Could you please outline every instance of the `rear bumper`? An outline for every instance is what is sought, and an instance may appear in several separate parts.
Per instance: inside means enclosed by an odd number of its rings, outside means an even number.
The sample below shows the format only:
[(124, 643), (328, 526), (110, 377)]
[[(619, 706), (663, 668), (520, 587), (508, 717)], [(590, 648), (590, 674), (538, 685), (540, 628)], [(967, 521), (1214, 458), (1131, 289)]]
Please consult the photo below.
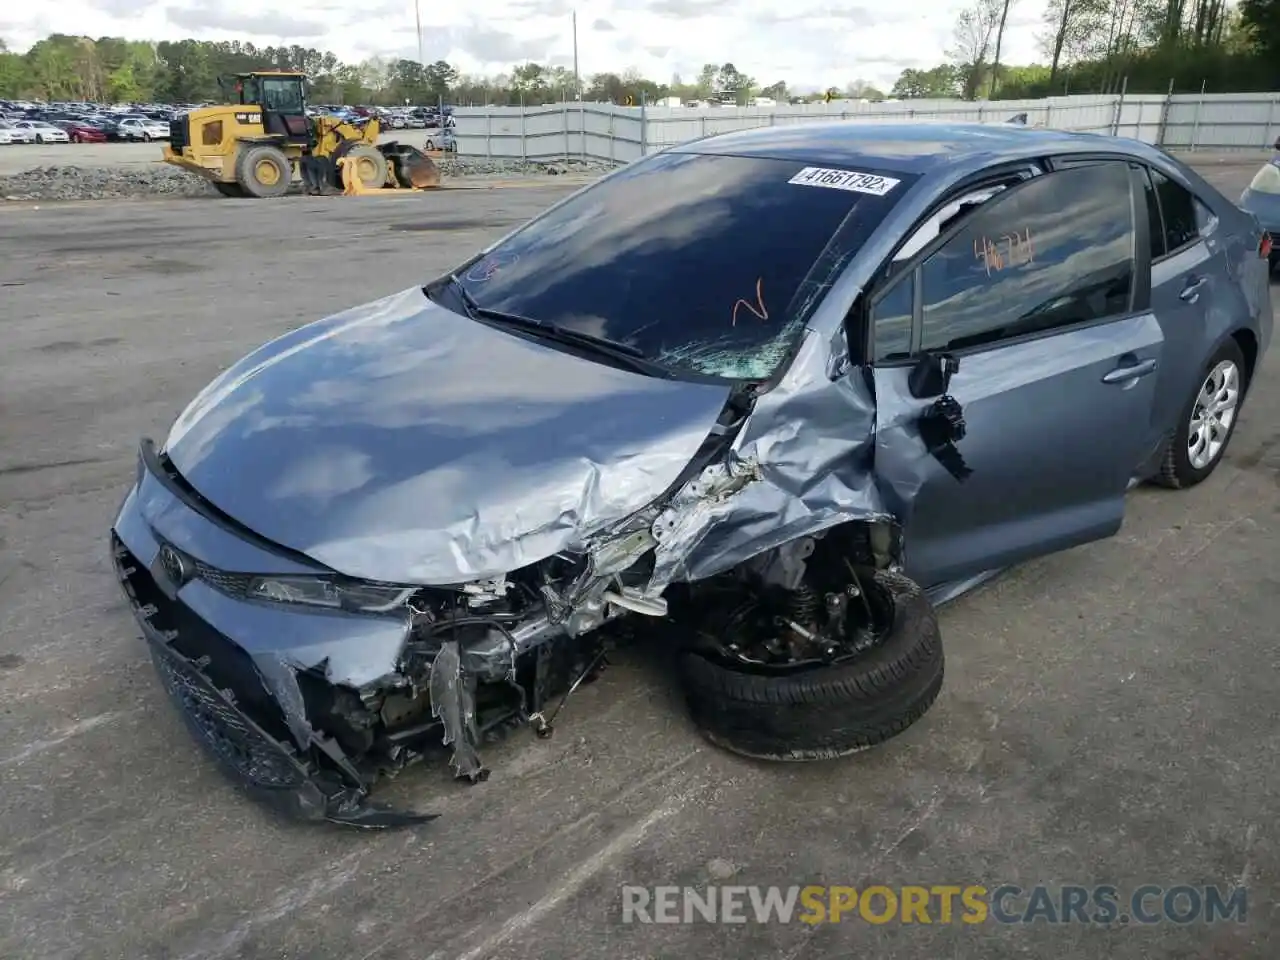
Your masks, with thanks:
[[(374, 827), (415, 824), (433, 817), (389, 810), (369, 801), (370, 782), (345, 756), (337, 741), (312, 725), (308, 703), (298, 679), (301, 672), (347, 689), (354, 697), (380, 687), (394, 671), (408, 631), (407, 622), (395, 618), (318, 613), (237, 598), (226, 586), (239, 570), (263, 573), (303, 572), (306, 567), (270, 554), (227, 531), (176, 496), (156, 473), (144, 447), (138, 481), (123, 503), (111, 532), (112, 555), (121, 587), (140, 626), (162, 684), (193, 737), (211, 758), (253, 798), (291, 817)], [(167, 573), (160, 553), (166, 544), (200, 569), (200, 575), (179, 583)]]

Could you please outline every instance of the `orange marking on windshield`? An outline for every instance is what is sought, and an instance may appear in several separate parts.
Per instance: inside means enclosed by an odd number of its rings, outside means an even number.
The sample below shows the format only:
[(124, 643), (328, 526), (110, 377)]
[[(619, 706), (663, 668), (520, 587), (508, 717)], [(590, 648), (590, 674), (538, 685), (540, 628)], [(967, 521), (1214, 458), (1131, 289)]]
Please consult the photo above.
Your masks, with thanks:
[(757, 279), (756, 290), (756, 302), (755, 306), (743, 299), (738, 299), (733, 306), (731, 318), (731, 326), (736, 326), (739, 307), (744, 307), (761, 321), (767, 321), (769, 316), (763, 300), (762, 285), (762, 277)]

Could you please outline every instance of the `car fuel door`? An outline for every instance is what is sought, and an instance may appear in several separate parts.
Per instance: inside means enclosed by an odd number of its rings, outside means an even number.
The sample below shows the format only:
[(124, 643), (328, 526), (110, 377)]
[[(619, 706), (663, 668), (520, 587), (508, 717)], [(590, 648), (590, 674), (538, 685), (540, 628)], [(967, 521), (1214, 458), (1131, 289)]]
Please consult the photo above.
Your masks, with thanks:
[[(940, 235), (882, 296), (872, 296), (870, 320), (877, 419), (874, 468), (883, 499), (904, 524), (906, 572), (928, 589), (1114, 534), (1122, 524), (1126, 489), (1145, 451), (1163, 345), (1162, 327), (1150, 310), (1135, 310), (1134, 230), (1129, 175), (1124, 163), (1047, 173), (1003, 192)], [(1064, 210), (1061, 197), (1074, 198)]]

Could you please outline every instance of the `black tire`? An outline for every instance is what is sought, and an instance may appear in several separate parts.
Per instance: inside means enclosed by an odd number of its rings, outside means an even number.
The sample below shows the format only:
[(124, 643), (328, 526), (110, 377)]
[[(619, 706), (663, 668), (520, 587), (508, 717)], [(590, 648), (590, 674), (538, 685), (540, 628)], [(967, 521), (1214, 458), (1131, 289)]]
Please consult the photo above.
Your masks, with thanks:
[[(1204, 368), (1179, 416), (1179, 422), (1174, 435), (1167, 448), (1159, 471), (1153, 480), (1156, 484), (1171, 489), (1186, 489), (1197, 485), (1209, 477), (1222, 461), (1239, 420), (1249, 385), (1249, 373), (1243, 353), (1234, 339), (1228, 339), (1215, 353)], [(1240, 392), (1234, 418), (1228, 429), (1226, 437), (1216, 456), (1205, 467), (1197, 468), (1192, 465), (1189, 452), (1190, 424), (1205, 378), (1222, 361), (1233, 361), (1239, 373)]]
[[(292, 177), (292, 170), (288, 158), (283, 151), (273, 145), (256, 145), (243, 150), (237, 160), (236, 169), (237, 182), (246, 195), (256, 198), (274, 198), (283, 196), (289, 189)], [(260, 175), (264, 165), (270, 165), (276, 172), (274, 181)]]
[(37, 144), (43, 144), (44, 142), (43, 136), (37, 133), (35, 140)]
[(241, 186), (237, 183), (230, 183), (214, 182), (213, 185), (217, 192), (224, 197), (231, 198), (243, 198), (245, 194)]
[(388, 175), (388, 162), (386, 157), (375, 147), (365, 144), (358, 144), (345, 153), (346, 158), (358, 164), (356, 170), (368, 170), (368, 175), (361, 175), (361, 182), (367, 188), (375, 189), (384, 187), (387, 183)]
[(683, 655), (681, 665), (687, 703), (696, 725), (710, 742), (735, 753), (758, 759), (781, 761), (819, 760), (843, 756), (867, 749), (900, 734), (925, 714), (938, 696), (944, 677), (944, 657), (935, 611), (917, 583), (900, 574), (879, 570), (862, 579), (869, 594), (874, 589), (878, 602), (890, 604), (891, 624), (879, 645), (856, 659), (828, 667), (788, 674), (745, 672), (692, 651)]

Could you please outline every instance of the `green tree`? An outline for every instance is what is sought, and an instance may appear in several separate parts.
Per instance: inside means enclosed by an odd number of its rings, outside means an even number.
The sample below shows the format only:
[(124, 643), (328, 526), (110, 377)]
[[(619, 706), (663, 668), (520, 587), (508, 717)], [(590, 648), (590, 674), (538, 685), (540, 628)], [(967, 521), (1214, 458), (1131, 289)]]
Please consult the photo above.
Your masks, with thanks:
[(950, 64), (943, 64), (928, 70), (907, 69), (902, 72), (891, 91), (892, 97), (902, 99), (934, 99), (955, 97), (958, 91), (959, 79), (957, 68)]

